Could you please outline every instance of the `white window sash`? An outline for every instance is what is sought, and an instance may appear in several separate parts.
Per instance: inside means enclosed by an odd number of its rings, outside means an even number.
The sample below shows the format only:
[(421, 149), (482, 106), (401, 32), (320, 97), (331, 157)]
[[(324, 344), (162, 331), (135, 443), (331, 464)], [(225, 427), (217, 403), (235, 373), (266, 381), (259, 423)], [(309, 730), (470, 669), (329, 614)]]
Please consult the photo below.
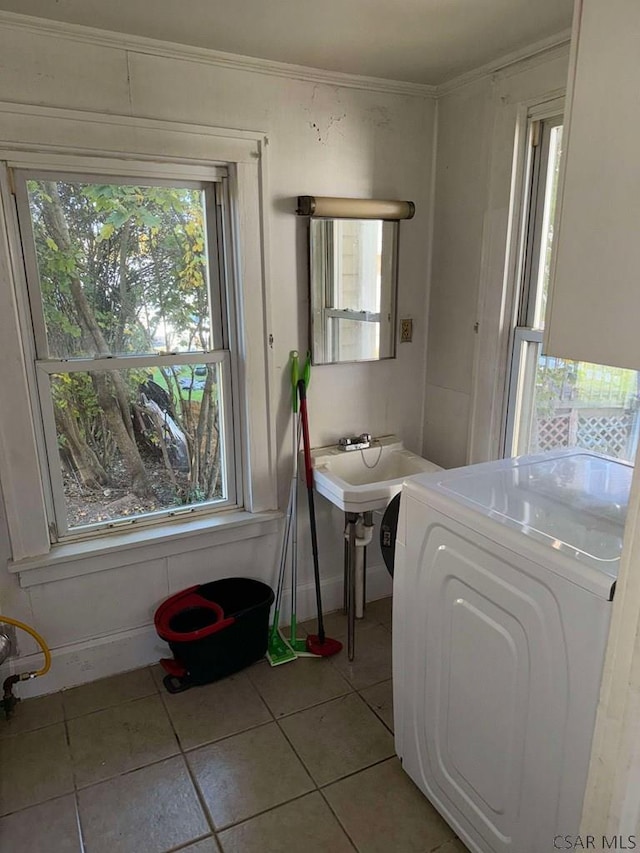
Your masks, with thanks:
[[(241, 406), (236, 413), (227, 405), (225, 412), (238, 439), (236, 450), (236, 478), (247, 511), (254, 513), (272, 510), (277, 506), (275, 429), (275, 414), (268, 403), (273, 357), (267, 345), (271, 318), (270, 311), (267, 245), (261, 242), (268, 234), (268, 215), (261, 200), (268, 198), (268, 177), (264, 134), (127, 117), (90, 114), (77, 111), (0, 103), (0, 156), (14, 168), (95, 172), (106, 174), (190, 179), (210, 181), (224, 177), (218, 166), (226, 164), (233, 202), (222, 218), (228, 223), (234, 220), (232, 253), (224, 260), (229, 272), (229, 288), (238, 319), (230, 332), (230, 363), (235, 375), (233, 397)], [(0, 217), (0, 277), (9, 285), (0, 289), (0, 329), (6, 350), (4, 391), (11, 406), (0, 406), (0, 477), (7, 508), (12, 554), (11, 571), (20, 572), (20, 561), (47, 555), (51, 551), (44, 482), (37, 451), (40, 437), (33, 412), (38, 401), (34, 349), (17, 318), (25, 315), (26, 288), (20, 240), (15, 219), (12, 192), (6, 169), (0, 169), (1, 200)]]
[[(90, 535), (98, 531), (140, 523), (152, 523), (161, 518), (189, 512), (218, 510), (239, 507), (243, 496), (236, 491), (235, 439), (233, 431), (234, 418), (225, 408), (234, 406), (228, 353), (193, 351), (182, 353), (135, 355), (116, 354), (106, 357), (71, 357), (67, 359), (39, 358), (36, 363), (39, 410), (34, 416), (42, 418), (43, 434), (39, 443), (43, 479), (50, 487), (52, 497), (48, 500), (50, 536), (53, 542)], [(224, 499), (188, 505), (178, 510), (166, 508), (128, 518), (73, 527), (69, 527), (59, 456), (50, 375), (79, 372), (104, 371), (219, 362), (227, 362), (221, 373), (221, 423), (222, 429), (220, 451)], [(189, 181), (178, 178), (150, 181), (145, 175), (122, 180), (118, 175), (89, 174), (79, 169), (71, 172), (17, 170), (14, 174), (17, 207), (21, 231), (36, 352), (42, 356), (48, 353), (47, 334), (40, 286), (36, 248), (32, 229), (27, 184), (29, 180), (81, 181), (88, 183), (101, 183), (111, 179), (121, 184), (183, 186), (204, 191), (205, 208), (205, 234), (208, 245), (214, 252), (207, 255), (208, 298), (212, 340), (222, 342), (227, 338), (222, 293), (226, 289), (219, 271), (223, 268), (217, 257), (227, 249), (218, 236), (218, 210), (223, 204), (223, 197), (215, 194), (215, 184)], [(227, 315), (230, 323), (235, 319)]]
[(326, 308), (325, 313), (326, 317), (333, 319), (343, 319), (360, 322), (381, 323), (381, 314), (377, 312), (358, 311), (349, 309), (344, 309)]
[(519, 304), (515, 308), (521, 324), (514, 329), (511, 348), (511, 360), (508, 370), (508, 383), (505, 406), (505, 422), (502, 455), (508, 457), (519, 451), (521, 429), (524, 417), (531, 417), (531, 404), (534, 393), (535, 371), (527, 371), (527, 357), (530, 353), (530, 344), (536, 344), (536, 355), (540, 352), (544, 331), (535, 327), (537, 307), (541, 298), (542, 281), (540, 266), (542, 262), (541, 249), (545, 228), (548, 224), (547, 195), (546, 190), (549, 178), (549, 158), (552, 129), (563, 124), (562, 115), (554, 115), (541, 118), (537, 157), (533, 158), (534, 149), (530, 145), (527, 153), (526, 166), (527, 181), (523, 183), (522, 208), (523, 229), (520, 244), (521, 259), (518, 265), (521, 280)]
[(515, 441), (520, 432), (522, 409), (522, 400), (524, 389), (523, 379), (525, 370), (527, 350), (530, 344), (537, 344), (540, 348), (543, 337), (543, 331), (530, 328), (519, 327), (515, 330), (513, 345), (507, 398), (509, 402), (507, 409), (507, 415), (505, 431), (505, 456), (510, 457), (515, 451)]
[(222, 183), (224, 177), (220, 176), (209, 182), (185, 180), (177, 176), (171, 180), (164, 178), (156, 180), (144, 174), (129, 178), (121, 178), (113, 172), (87, 173), (77, 165), (76, 171), (60, 172), (45, 169), (36, 171), (17, 169), (13, 171), (15, 195), (19, 221), (24, 224), (21, 232), (27, 284), (30, 300), (30, 309), (37, 353), (40, 358), (46, 358), (48, 353), (46, 327), (39, 283), (39, 274), (36, 249), (33, 234), (27, 184), (28, 180), (51, 180), (69, 182), (81, 180), (87, 183), (103, 183), (107, 180), (115, 180), (120, 185), (161, 185), (171, 187), (177, 184), (181, 187), (202, 190), (205, 197), (205, 237), (207, 245), (215, 248), (214, 256), (208, 255), (208, 294), (212, 341), (222, 344), (227, 337), (224, 331), (222, 290), (224, 279), (220, 274), (221, 268), (217, 254), (225, 251), (225, 245), (217, 238), (218, 210), (223, 204), (224, 196), (216, 186), (216, 182)]
[[(515, 306), (521, 282), (521, 240), (523, 228), (523, 203), (526, 191), (525, 176), (529, 146), (527, 128), (530, 119), (545, 119), (562, 112), (564, 107), (563, 90), (541, 91), (533, 97), (528, 82), (525, 91), (514, 78), (505, 78), (497, 82), (495, 121), (490, 150), (501, 154), (492, 158), (489, 177), (488, 204), (484, 219), (486, 227), (483, 237), (478, 308), (478, 337), (475, 349), (467, 462), (475, 463), (498, 458), (503, 455), (512, 340), (516, 321)], [(545, 77), (541, 85), (546, 86), (548, 82)]]
[[(235, 444), (233, 430), (231, 383), (228, 352), (217, 352), (196, 357), (191, 360), (182, 359), (180, 364), (219, 364), (221, 368), (219, 385), (222, 420), (220, 456), (222, 467), (223, 492), (228, 497), (182, 507), (164, 508), (130, 518), (123, 518), (70, 528), (67, 522), (67, 514), (58, 446), (53, 402), (49, 378), (53, 373), (80, 372), (79, 364), (75, 362), (72, 370), (65, 370), (70, 362), (49, 362), (37, 364), (37, 383), (40, 408), (44, 429), (44, 448), (40, 450), (48, 461), (47, 470), (55, 515), (55, 532), (59, 540), (78, 540), (93, 536), (98, 532), (156, 523), (160, 520), (235, 508), (242, 502), (236, 491), (236, 469), (233, 450)], [(118, 370), (123, 367), (119, 359), (103, 359), (86, 362), (85, 372), (90, 369)], [(130, 366), (159, 366), (157, 361), (144, 359), (131, 359)], [(97, 368), (97, 363), (105, 363), (105, 367)], [(169, 357), (170, 364), (177, 363)]]
[(41, 359), (36, 362), (38, 369), (47, 374), (83, 372), (102, 370), (142, 369), (157, 366), (173, 366), (222, 362), (228, 357), (228, 350), (217, 350), (209, 351), (203, 350), (184, 353), (173, 353), (158, 355), (124, 355), (90, 358), (77, 357), (66, 359)]

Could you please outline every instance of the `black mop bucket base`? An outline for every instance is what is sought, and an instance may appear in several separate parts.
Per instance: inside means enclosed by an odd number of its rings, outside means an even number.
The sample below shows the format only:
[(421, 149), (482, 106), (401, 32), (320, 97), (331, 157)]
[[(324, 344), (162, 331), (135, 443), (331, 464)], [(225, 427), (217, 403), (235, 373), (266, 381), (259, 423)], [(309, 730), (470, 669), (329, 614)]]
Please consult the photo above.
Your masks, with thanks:
[(160, 662), (167, 673), (163, 682), (169, 693), (181, 692), (193, 686), (210, 683), (241, 670), (263, 657), (267, 648), (270, 610), (274, 597), (272, 589), (262, 582), (247, 578), (225, 578), (182, 591), (167, 599), (157, 610), (154, 619), (158, 635), (169, 644), (174, 659), (164, 659)]

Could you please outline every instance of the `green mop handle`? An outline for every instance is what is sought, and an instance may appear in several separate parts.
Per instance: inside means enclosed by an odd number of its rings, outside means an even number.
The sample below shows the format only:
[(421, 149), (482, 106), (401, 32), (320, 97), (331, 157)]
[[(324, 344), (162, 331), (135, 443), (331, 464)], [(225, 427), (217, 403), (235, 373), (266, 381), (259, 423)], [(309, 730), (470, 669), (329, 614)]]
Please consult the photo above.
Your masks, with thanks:
[(311, 352), (307, 350), (305, 363), (301, 376), (299, 366), (299, 355), (297, 350), (290, 351), (291, 369), (292, 400), (293, 412), (297, 414), (298, 410), (298, 381), (302, 378), (305, 383), (305, 387), (309, 388), (311, 369)]
[[(297, 416), (298, 412), (298, 380), (303, 379), (306, 388), (309, 384), (311, 369), (311, 353), (307, 350), (305, 363), (301, 377), (299, 371), (298, 352), (294, 350), (290, 352), (291, 366), (292, 399), (293, 403), (294, 423), (294, 471), (297, 471), (297, 455), (299, 450), (300, 428)], [(297, 647), (298, 640), (296, 635), (297, 627), (297, 531), (294, 525), (292, 541), (291, 557), (292, 561), (292, 584), (290, 630), (290, 641), (295, 650), (300, 651)], [(297, 516), (294, 512), (295, 524), (297, 524)]]
[[(307, 350), (305, 364), (303, 369), (302, 378), (304, 379), (305, 387), (307, 390), (310, 384), (311, 364), (311, 352)], [(297, 392), (296, 394), (296, 406), (297, 404)]]

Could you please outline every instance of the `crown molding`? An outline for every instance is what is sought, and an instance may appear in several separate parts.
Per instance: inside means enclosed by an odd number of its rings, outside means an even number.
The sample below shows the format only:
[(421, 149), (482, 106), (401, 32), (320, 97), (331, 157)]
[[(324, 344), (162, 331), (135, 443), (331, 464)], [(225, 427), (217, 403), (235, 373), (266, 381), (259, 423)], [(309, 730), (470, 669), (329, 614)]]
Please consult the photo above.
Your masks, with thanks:
[(570, 43), (571, 29), (566, 30), (504, 55), (483, 65), (436, 85), (399, 81), (332, 71), (175, 43), (141, 36), (121, 33), (0, 10), (0, 26), (68, 40), (136, 53), (163, 57), (289, 79), (389, 94), (394, 94), (424, 98), (438, 98), (468, 84), (529, 60), (543, 59), (555, 49), (565, 47)]
[(210, 49), (164, 41), (141, 36), (120, 33), (0, 10), (0, 26), (90, 44), (132, 52), (163, 57), (279, 77), (389, 94), (405, 95), (421, 98), (433, 98), (436, 93), (436, 86), (331, 71), (259, 58), (244, 56)]
[(566, 29), (556, 34), (504, 55), (483, 65), (455, 77), (436, 86), (435, 97), (439, 98), (473, 82), (508, 69), (519, 70), (515, 67), (527, 62), (535, 63), (548, 58), (555, 52), (560, 53), (560, 49), (566, 49), (570, 43), (571, 35), (571, 29)]

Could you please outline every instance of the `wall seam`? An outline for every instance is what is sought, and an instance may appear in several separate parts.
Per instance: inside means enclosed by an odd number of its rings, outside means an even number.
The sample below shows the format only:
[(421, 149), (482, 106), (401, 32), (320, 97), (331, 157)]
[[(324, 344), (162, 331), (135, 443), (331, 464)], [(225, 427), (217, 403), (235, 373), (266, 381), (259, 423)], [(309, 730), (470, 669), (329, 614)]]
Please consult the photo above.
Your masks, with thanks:
[(436, 199), (436, 187), (438, 156), (438, 147), (440, 111), (439, 99), (437, 97), (434, 101), (434, 117), (432, 137), (432, 146), (431, 169), (429, 192), (429, 219), (428, 252), (426, 269), (427, 294), (425, 299), (424, 318), (424, 360), (422, 373), (423, 377), (423, 396), (420, 429), (420, 436), (422, 452), (424, 453), (426, 438), (426, 432), (428, 372), (429, 327), (433, 269)]

